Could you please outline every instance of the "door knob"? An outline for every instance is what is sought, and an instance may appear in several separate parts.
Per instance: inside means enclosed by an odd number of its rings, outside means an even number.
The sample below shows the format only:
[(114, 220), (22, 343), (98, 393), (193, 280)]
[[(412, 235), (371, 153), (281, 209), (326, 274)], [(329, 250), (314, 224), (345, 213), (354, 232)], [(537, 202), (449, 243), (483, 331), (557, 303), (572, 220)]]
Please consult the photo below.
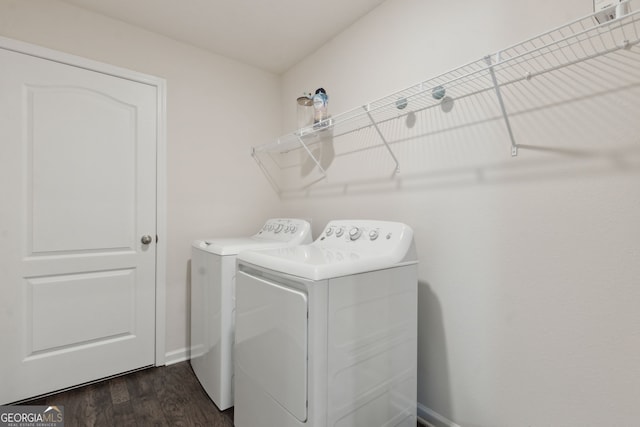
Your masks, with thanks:
[(153, 239), (152, 238), (150, 235), (144, 235), (143, 237), (142, 235), (141, 242), (142, 244), (147, 245), (151, 243)]

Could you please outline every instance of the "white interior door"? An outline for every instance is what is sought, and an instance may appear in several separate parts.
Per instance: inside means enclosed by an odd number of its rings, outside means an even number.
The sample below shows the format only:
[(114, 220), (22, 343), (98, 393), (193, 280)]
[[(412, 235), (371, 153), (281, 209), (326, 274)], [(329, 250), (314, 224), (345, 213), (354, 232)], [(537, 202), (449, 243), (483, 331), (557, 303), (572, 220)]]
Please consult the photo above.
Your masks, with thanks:
[[(153, 364), (155, 353), (156, 172), (156, 87), (101, 73), (23, 54), (0, 49), (0, 316), (1, 347), (0, 358), (0, 403), (7, 403)], [(151, 242), (145, 245), (140, 239), (145, 235), (151, 236)]]

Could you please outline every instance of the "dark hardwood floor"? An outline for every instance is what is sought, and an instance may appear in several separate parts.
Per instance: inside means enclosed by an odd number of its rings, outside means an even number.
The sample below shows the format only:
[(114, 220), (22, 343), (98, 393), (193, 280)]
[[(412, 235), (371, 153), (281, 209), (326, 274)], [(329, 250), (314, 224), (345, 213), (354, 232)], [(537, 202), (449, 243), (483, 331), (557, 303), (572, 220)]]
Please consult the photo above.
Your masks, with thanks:
[(41, 398), (22, 402), (25, 405), (33, 405), (64, 406), (64, 419), (65, 427), (87, 426), (96, 427), (110, 426), (121, 427), (175, 426), (180, 427), (204, 426), (209, 427), (233, 427), (233, 408), (220, 412), (202, 388), (194, 374), (188, 361), (172, 365), (142, 370)]
[(169, 366), (151, 368), (34, 400), (22, 403), (26, 405), (63, 405), (65, 427), (86, 426), (142, 427), (153, 426), (182, 426), (233, 427), (233, 409), (220, 412), (201, 387), (188, 362), (183, 362)]

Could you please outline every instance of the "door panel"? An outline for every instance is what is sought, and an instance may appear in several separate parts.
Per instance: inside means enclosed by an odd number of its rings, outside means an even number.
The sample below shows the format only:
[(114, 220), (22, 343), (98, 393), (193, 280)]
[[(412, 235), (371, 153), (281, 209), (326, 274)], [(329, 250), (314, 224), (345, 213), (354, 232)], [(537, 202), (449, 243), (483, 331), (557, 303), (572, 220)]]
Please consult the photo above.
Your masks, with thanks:
[[(66, 251), (80, 252), (110, 248), (123, 248), (134, 249), (135, 184), (136, 163), (136, 107), (111, 98), (107, 93), (73, 87), (50, 86), (46, 87), (26, 87), (27, 116), (25, 120), (27, 139), (27, 183), (32, 193), (28, 229), (31, 233), (32, 254)], [(61, 153), (66, 153), (63, 164), (58, 158)], [(75, 224), (71, 233), (67, 225), (70, 223)]]
[(153, 364), (155, 356), (155, 243), (145, 245), (140, 242), (141, 235), (156, 235), (156, 87), (73, 66), (0, 49), (0, 174), (0, 191), (4, 198), (0, 210), (0, 331), (4, 343), (0, 359), (0, 403), (7, 403)]
[[(308, 340), (308, 297), (306, 293), (260, 278), (239, 271), (236, 276), (236, 301), (235, 358), (237, 374), (251, 381), (250, 390), (236, 389), (236, 394), (241, 393), (251, 401), (253, 390), (266, 393), (299, 421), (303, 422), (307, 420)], [(236, 398), (236, 405), (241, 403)]]
[[(135, 307), (135, 270), (124, 270), (45, 277), (28, 279), (26, 309), (27, 330), (31, 336), (31, 349), (27, 353), (27, 357), (49, 351), (75, 347), (88, 343), (117, 337), (126, 338), (135, 335), (135, 320), (133, 308)], [(80, 323), (76, 322), (77, 317), (84, 320)], [(49, 310), (53, 306), (57, 310)], [(67, 315), (74, 312), (74, 316)]]

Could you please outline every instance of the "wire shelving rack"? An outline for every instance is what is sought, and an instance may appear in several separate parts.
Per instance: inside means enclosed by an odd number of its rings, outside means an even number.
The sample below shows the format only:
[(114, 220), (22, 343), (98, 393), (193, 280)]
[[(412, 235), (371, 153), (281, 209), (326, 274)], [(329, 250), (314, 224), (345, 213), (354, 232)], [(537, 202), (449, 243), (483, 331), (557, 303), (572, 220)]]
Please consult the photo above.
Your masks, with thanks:
[(518, 145), (511, 128), (508, 109), (503, 100), (502, 91), (505, 87), (517, 84), (566, 67), (609, 55), (621, 50), (637, 53), (640, 40), (640, 10), (631, 11), (632, 0), (622, 1), (612, 13), (613, 19), (600, 23), (602, 13), (593, 13), (472, 62), (384, 97), (334, 116), (318, 124), (302, 128), (264, 144), (253, 147), (251, 153), (278, 193), (283, 189), (282, 181), (265, 164), (263, 156), (268, 156), (281, 171), (293, 167), (276, 159), (273, 155), (297, 151), (307, 158), (320, 175), (311, 184), (326, 178), (328, 174), (314, 151), (314, 146), (329, 138), (336, 142), (340, 137), (365, 129), (372, 129), (384, 145), (395, 164), (395, 172), (400, 172), (400, 164), (380, 127), (386, 123), (406, 116), (438, 107), (444, 109), (444, 103), (489, 93), (494, 93), (501, 112), (512, 156), (518, 155)]

